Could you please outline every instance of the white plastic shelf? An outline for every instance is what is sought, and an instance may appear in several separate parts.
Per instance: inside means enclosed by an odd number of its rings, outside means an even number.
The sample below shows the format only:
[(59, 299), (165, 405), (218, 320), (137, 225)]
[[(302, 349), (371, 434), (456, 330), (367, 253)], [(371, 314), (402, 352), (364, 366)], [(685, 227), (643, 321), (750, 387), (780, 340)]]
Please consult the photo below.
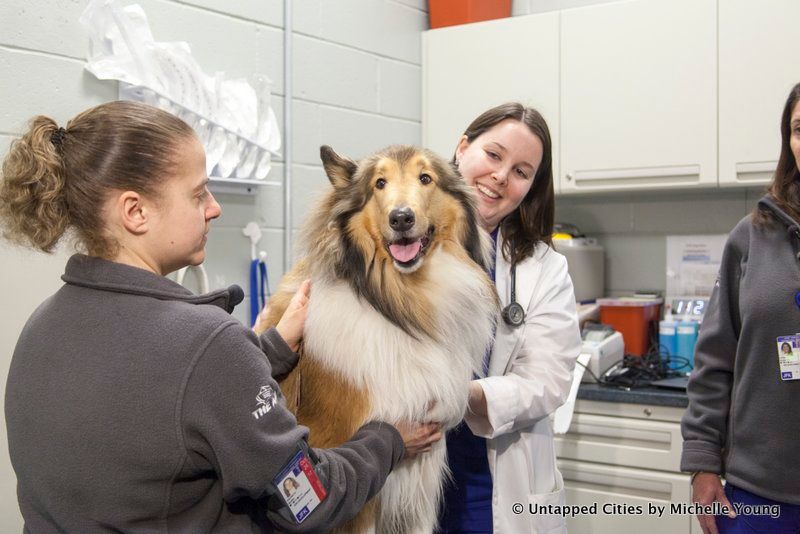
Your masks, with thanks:
[[(242, 157), (254, 150), (258, 151), (255, 161), (260, 161), (266, 152), (272, 156), (281, 157), (280, 153), (270, 149), (237, 132), (230, 129), (210, 119), (206, 116), (148, 87), (131, 85), (120, 82), (119, 87), (119, 99), (138, 101), (154, 105), (187, 121), (196, 131), (206, 146), (208, 139), (208, 132), (216, 128), (221, 129), (224, 133), (227, 140), (232, 136), (236, 138)], [(235, 194), (256, 194), (259, 187), (268, 185), (275, 186), (283, 185), (281, 181), (270, 180), (250, 177), (257, 171), (254, 164), (248, 177), (236, 176), (223, 177), (214, 175), (214, 171), (219, 170), (216, 164), (209, 176), (212, 192)], [(198, 126), (203, 130), (198, 132)], [(272, 172), (271, 167), (267, 175)]]

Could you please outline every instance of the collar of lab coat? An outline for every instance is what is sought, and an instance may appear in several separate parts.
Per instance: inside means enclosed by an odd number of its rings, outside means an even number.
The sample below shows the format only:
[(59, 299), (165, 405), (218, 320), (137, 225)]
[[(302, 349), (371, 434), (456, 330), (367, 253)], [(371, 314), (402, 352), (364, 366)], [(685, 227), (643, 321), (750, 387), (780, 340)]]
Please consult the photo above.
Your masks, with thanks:
[[(516, 270), (516, 300), (525, 310), (526, 314), (525, 323), (515, 328), (507, 324), (498, 316), (496, 335), (489, 365), (489, 376), (497, 376), (505, 374), (510, 366), (513, 357), (518, 351), (521, 345), (530, 309), (530, 305), (533, 294), (542, 266), (541, 257), (548, 249), (547, 245), (543, 243), (537, 243), (533, 254), (518, 264)], [(510, 264), (504, 257), (502, 253), (503, 240), (501, 231), (497, 241), (495, 274), (496, 286), (501, 303), (501, 309), (510, 304), (510, 291), (511, 271)]]

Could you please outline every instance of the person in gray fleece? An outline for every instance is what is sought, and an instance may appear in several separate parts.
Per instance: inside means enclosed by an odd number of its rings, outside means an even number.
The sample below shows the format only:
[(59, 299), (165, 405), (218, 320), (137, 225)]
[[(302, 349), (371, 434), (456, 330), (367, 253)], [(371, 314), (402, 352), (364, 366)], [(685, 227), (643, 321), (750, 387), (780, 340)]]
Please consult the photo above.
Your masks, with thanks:
[[(800, 532), (800, 445), (800, 417), (796, 416), (800, 400), (800, 222), (800, 83), (791, 90), (781, 118), (782, 146), (778, 166), (766, 196), (759, 201), (756, 209), (733, 229), (725, 246), (718, 278), (699, 335), (695, 353), (695, 367), (688, 384), (689, 405), (682, 419), (683, 449), (680, 469), (692, 473), (693, 501), (704, 533)], [(726, 478), (724, 489), (720, 477)]]
[[(237, 286), (197, 296), (163, 275), (203, 261), (210, 222), (221, 214), (220, 206), (208, 190), (203, 147), (191, 128), (177, 117), (143, 104), (113, 101), (82, 112), (63, 128), (45, 116), (34, 117), (27, 132), (13, 143), (3, 164), (0, 182), (0, 222), (7, 238), (50, 252), (69, 231), (86, 253), (70, 257), (62, 278), (65, 284), (36, 310), (23, 329), (13, 355), (6, 389), (5, 410), (10, 457), (17, 476), (18, 499), (27, 532), (289, 532), (329, 530), (350, 520), (379, 490), (400, 459), (425, 452), (442, 436), (438, 425), (368, 423), (341, 447), (324, 451), (307, 447), (307, 432), (287, 409), (276, 379), (296, 366), (310, 290), (308, 281), (302, 285), (277, 327), (258, 337), (229, 314), (244, 296)], [(302, 498), (279, 497), (278, 483), (288, 478), (287, 467), (295, 481), (307, 480)]]

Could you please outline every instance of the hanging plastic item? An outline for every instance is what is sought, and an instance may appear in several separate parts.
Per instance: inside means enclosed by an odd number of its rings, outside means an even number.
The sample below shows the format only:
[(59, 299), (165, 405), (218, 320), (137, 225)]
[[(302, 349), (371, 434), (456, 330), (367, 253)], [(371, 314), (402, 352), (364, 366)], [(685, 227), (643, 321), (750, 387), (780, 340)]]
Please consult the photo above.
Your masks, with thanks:
[(281, 144), (277, 120), (271, 106), (271, 81), (264, 75), (252, 75), (252, 82), (242, 79), (225, 79), (223, 72), (208, 77), (193, 57), (189, 45), (184, 42), (155, 42), (144, 11), (137, 3), (122, 8), (116, 0), (91, 0), (79, 19), (91, 38), (85, 68), (99, 79), (119, 80), (121, 98), (145, 102), (170, 112), (180, 117), (194, 129), (206, 148), (207, 170), (210, 176), (264, 179), (269, 171), (271, 156), (277, 154)]

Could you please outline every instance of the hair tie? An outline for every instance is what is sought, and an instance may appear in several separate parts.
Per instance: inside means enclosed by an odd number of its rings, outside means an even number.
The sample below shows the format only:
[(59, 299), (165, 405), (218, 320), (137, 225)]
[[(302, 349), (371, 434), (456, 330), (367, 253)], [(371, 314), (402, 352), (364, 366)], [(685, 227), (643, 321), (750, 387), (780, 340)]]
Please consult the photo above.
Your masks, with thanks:
[(67, 131), (62, 127), (58, 127), (52, 134), (50, 139), (52, 143), (56, 149), (60, 150), (65, 136)]

